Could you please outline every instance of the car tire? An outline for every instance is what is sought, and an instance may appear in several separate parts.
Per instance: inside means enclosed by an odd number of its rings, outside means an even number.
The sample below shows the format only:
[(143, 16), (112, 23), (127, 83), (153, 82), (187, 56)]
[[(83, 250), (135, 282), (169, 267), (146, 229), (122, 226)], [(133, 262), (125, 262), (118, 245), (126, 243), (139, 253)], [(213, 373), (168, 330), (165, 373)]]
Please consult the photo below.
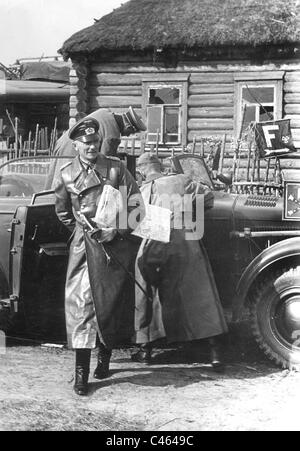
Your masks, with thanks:
[(270, 273), (258, 283), (251, 296), (250, 310), (251, 326), (256, 341), (266, 356), (285, 369), (300, 369), (300, 266), (295, 265), (278, 269)]

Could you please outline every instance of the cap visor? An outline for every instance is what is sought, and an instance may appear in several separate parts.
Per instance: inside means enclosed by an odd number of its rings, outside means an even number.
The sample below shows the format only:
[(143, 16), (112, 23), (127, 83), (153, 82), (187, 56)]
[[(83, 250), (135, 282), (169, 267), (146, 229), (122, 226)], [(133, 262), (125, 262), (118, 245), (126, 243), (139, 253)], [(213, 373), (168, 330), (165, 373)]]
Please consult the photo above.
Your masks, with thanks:
[(99, 135), (97, 134), (92, 134), (94, 135), (89, 135), (81, 136), (77, 138), (75, 138), (75, 140), (85, 143), (89, 143), (95, 141), (99, 139)]

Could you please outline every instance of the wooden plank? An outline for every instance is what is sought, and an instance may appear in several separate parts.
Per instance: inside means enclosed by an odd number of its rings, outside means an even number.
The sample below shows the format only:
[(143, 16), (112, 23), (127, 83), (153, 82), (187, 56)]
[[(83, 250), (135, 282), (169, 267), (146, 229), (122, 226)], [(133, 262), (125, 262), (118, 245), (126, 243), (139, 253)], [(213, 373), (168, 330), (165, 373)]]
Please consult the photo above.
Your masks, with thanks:
[(209, 95), (193, 95), (189, 96), (188, 103), (189, 106), (210, 107), (228, 107), (233, 106), (234, 102), (234, 96), (230, 94), (219, 94), (215, 95), (211, 94)]
[(100, 73), (98, 74), (92, 74), (89, 78), (89, 85), (92, 86), (128, 86), (126, 85), (132, 86), (141, 85), (142, 79), (143, 74), (127, 74), (105, 73)]
[(190, 119), (188, 122), (188, 129), (191, 130), (231, 130), (233, 133), (234, 125), (233, 118), (232, 120), (228, 119)]
[(215, 72), (208, 73), (210, 72), (198, 73), (192, 73), (190, 77), (190, 83), (195, 84), (208, 84), (206, 83), (215, 84), (232, 84), (234, 81), (234, 74), (232, 73), (218, 73), (216, 70)]
[(300, 104), (300, 93), (296, 93), (292, 94), (288, 93), (289, 94), (285, 94), (284, 99), (285, 103), (288, 104)]
[(204, 108), (189, 108), (188, 113), (190, 118), (228, 118), (233, 119), (234, 115), (234, 108), (232, 107), (223, 107), (215, 108), (211, 107), (208, 107)]
[(101, 87), (90, 87), (88, 91), (89, 95), (94, 96), (99, 96), (103, 95), (110, 96), (136, 96), (134, 95), (141, 96), (142, 94), (142, 87), (130, 86), (105, 86)]
[(210, 94), (210, 93), (214, 94), (221, 93), (221, 94), (225, 93), (229, 93), (233, 94), (234, 92), (234, 85), (232, 84), (225, 84), (219, 83), (221, 84), (193, 84), (189, 86), (189, 94)]
[(118, 96), (96, 96), (91, 98), (90, 103), (90, 107), (93, 108), (93, 107), (102, 108), (127, 107), (131, 106), (135, 108), (141, 108), (142, 102), (142, 97), (138, 96), (130, 96), (132, 97), (126, 96), (122, 97)]
[(282, 80), (285, 74), (284, 70), (280, 71), (273, 71), (275, 70), (264, 71), (260, 69), (261, 70), (253, 71), (243, 71), (235, 73), (235, 81), (248, 81), (253, 80), (251, 81), (271, 80)]
[(286, 82), (284, 85), (284, 91), (288, 93), (300, 93), (300, 81), (298, 82)]

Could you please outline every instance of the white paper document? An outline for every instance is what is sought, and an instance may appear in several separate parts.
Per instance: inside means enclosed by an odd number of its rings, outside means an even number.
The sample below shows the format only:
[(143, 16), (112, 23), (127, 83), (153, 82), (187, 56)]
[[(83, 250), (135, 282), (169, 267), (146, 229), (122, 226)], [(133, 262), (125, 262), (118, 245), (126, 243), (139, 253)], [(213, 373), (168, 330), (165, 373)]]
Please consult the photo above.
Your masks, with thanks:
[(160, 207), (153, 205), (146, 205), (146, 216), (136, 229), (132, 234), (139, 237), (149, 239), (166, 243), (170, 242), (171, 224), (171, 218), (172, 212), (168, 209)]
[(116, 228), (116, 219), (118, 214), (122, 211), (123, 207), (123, 200), (120, 191), (114, 188), (110, 185), (105, 185), (98, 205), (96, 215), (94, 219), (98, 226), (107, 228), (111, 227)]

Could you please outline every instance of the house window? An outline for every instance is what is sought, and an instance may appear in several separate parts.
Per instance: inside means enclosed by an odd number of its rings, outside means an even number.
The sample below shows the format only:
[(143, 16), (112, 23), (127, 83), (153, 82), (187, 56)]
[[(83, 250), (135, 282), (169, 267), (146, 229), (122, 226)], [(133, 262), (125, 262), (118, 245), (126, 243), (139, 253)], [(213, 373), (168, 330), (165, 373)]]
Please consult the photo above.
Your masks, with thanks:
[(248, 74), (249, 80), (246, 73), (243, 80), (236, 79), (236, 110), (235, 114), (236, 118), (236, 136), (239, 137), (241, 130), (244, 135), (249, 129), (252, 122), (263, 122), (273, 120), (277, 120), (282, 118), (283, 86), (283, 73), (266, 73)]
[(187, 105), (185, 83), (154, 83), (148, 82), (144, 84), (144, 105), (146, 113), (147, 127), (147, 144), (156, 144), (168, 146), (176, 146), (185, 144), (186, 140), (186, 115)]

